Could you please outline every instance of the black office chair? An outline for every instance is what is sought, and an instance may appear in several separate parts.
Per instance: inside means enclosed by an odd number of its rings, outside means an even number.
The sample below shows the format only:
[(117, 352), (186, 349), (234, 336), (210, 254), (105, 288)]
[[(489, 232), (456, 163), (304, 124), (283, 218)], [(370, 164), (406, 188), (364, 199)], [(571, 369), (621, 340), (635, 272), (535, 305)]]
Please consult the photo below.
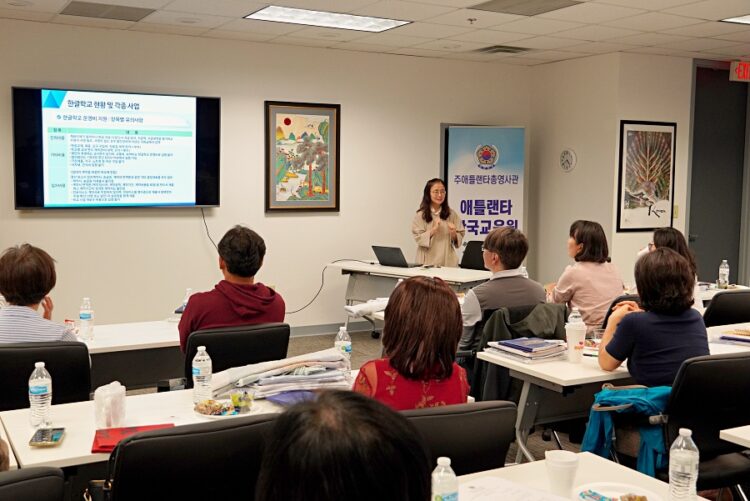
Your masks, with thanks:
[(192, 361), (197, 351), (198, 346), (205, 346), (212, 361), (212, 372), (216, 373), (231, 368), (256, 363), (286, 358), (290, 334), (290, 328), (288, 324), (282, 323), (267, 323), (242, 326), (199, 330), (190, 334), (187, 341), (185, 353), (185, 388), (192, 388)]
[(515, 439), (515, 425), (517, 409), (513, 402), (501, 401), (486, 401), (405, 411), (401, 412), (414, 425), (425, 440), (433, 465), (440, 456), (451, 457), (451, 468), (459, 475), (503, 467), (510, 443)]
[(605, 315), (602, 325), (601, 329), (606, 329), (609, 319), (614, 308), (620, 303), (624, 301), (635, 301), (640, 307), (640, 297), (636, 294), (626, 294), (617, 297), (613, 300), (608, 309)]
[(719, 292), (712, 298), (703, 316), (706, 327), (739, 323), (750, 322), (750, 290), (731, 290)]
[(59, 404), (89, 400), (91, 391), (90, 361), (87, 346), (80, 342), (33, 342), (25, 343), (0, 344), (0, 382), (0, 411), (29, 407), (28, 390), (28, 381), (36, 362), (41, 361), (45, 362), (45, 367), (52, 377), (53, 385), (52, 404)]
[(5, 500), (63, 501), (64, 497), (64, 476), (61, 469), (50, 467), (35, 467), (13, 470), (0, 473), (0, 499)]
[(483, 241), (470, 241), (466, 243), (459, 267), (465, 269), (486, 270), (483, 259), (482, 252)]
[(139, 433), (123, 440), (117, 445), (110, 458), (108, 476), (112, 501), (160, 501), (170, 499), (253, 499), (258, 474), (261, 466), (263, 445), (275, 418), (275, 413), (253, 416), (241, 417)]

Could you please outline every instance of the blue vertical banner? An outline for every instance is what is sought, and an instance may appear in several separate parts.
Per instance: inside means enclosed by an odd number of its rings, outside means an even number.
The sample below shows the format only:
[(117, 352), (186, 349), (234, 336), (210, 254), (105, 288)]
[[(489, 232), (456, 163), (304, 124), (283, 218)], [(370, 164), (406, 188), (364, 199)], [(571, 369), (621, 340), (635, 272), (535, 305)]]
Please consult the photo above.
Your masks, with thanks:
[(483, 240), (492, 229), (508, 226), (521, 229), (523, 225), (524, 207), (525, 129), (517, 127), (451, 126), (446, 128), (444, 167), (449, 204), (460, 216), (466, 229), (465, 241), (474, 240)]

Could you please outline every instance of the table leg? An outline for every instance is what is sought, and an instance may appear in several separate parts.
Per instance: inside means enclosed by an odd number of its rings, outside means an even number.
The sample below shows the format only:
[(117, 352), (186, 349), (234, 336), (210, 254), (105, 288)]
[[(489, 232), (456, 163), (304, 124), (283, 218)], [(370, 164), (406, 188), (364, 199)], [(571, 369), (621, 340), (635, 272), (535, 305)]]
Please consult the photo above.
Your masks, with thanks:
[(538, 412), (540, 391), (538, 387), (527, 380), (524, 380), (521, 394), (518, 406), (518, 412), (516, 424), (516, 439), (518, 450), (516, 457), (516, 463), (520, 463), (523, 456), (531, 463), (536, 460), (527, 447), (526, 444), (528, 437), (529, 431), (534, 424)]

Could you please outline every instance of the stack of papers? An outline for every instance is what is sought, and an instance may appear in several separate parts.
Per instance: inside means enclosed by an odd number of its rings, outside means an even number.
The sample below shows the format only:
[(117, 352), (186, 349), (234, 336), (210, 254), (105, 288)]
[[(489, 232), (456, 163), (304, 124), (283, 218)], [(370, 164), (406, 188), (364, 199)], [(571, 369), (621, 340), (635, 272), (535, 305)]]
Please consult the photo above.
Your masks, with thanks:
[(734, 329), (734, 330), (723, 332), (720, 339), (732, 342), (742, 343), (746, 343), (750, 344), (750, 329)]
[(329, 349), (276, 361), (264, 362), (225, 370), (213, 375), (211, 385), (214, 394), (218, 394), (236, 387), (248, 387), (254, 389), (256, 398), (261, 398), (287, 391), (321, 389), (325, 388), (334, 389), (351, 389), (350, 373), (348, 361), (339, 349), (333, 348)]
[(535, 361), (544, 361), (557, 359), (563, 357), (566, 351), (566, 345), (564, 341), (556, 340), (548, 340), (524, 337), (515, 339), (496, 342), (489, 342), (488, 345), (490, 351), (511, 357), (518, 360), (528, 363)]

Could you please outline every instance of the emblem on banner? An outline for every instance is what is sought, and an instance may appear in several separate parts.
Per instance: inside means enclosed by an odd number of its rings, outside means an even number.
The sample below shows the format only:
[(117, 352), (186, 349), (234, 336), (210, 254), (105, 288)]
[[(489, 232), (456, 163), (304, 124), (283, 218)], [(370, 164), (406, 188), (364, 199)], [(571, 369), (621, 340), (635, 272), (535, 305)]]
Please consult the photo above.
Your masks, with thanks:
[(493, 145), (480, 145), (476, 148), (475, 154), (478, 164), (477, 166), (481, 169), (487, 170), (491, 169), (496, 165), (499, 155), (499, 151), (497, 147)]

